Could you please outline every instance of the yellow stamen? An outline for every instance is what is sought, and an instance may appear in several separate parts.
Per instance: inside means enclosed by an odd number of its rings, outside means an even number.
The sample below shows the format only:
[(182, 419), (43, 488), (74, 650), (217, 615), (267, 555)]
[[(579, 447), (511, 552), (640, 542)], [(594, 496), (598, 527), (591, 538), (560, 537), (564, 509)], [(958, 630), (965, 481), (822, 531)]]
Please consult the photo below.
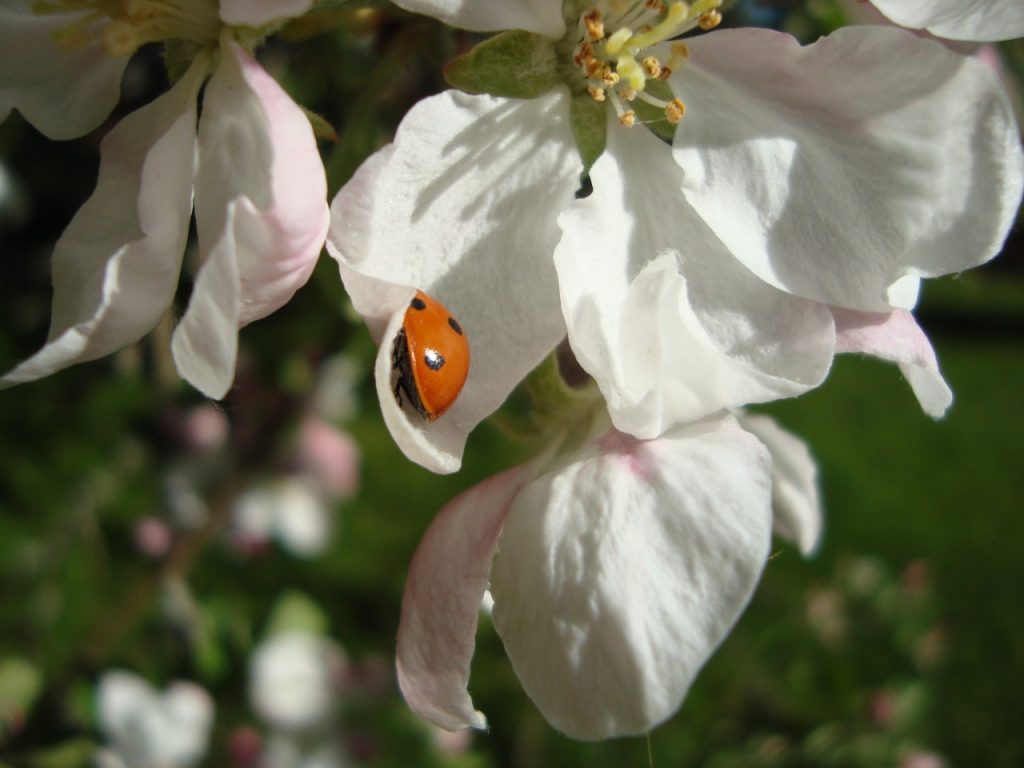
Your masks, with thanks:
[(673, 36), (688, 18), (689, 7), (684, 2), (675, 2), (670, 5), (667, 13), (662, 21), (648, 31), (632, 36), (629, 42), (629, 47), (633, 50), (638, 50), (649, 46)]
[(644, 58), (641, 62), (644, 70), (648, 77), (653, 78), (659, 78), (662, 68), (660, 61), (655, 56), (649, 56)]
[(604, 36), (604, 31), (603, 16), (600, 10), (596, 9), (592, 9), (583, 15), (582, 19), (587, 32), (588, 37), (592, 40), (601, 40)]
[(704, 31), (708, 31), (715, 28), (721, 23), (722, 19), (721, 13), (716, 10), (711, 10), (701, 15), (698, 21), (698, 26)]
[(664, 109), (666, 118), (670, 124), (675, 125), (679, 123), (685, 114), (685, 104), (678, 98), (674, 98)]
[(636, 60), (631, 56), (627, 54), (623, 54), (618, 57), (616, 66), (616, 70), (620, 76), (628, 83), (629, 87), (636, 91), (640, 91), (644, 90), (646, 77), (642, 69)]
[(590, 84), (587, 89), (594, 101), (601, 103), (606, 100), (606, 93), (604, 89)]
[(617, 56), (632, 36), (632, 32), (629, 28), (623, 27), (618, 30), (609, 37), (604, 45), (606, 53), (610, 56)]
[(619, 121), (622, 126), (627, 127), (632, 127), (635, 123), (636, 116), (634, 110), (628, 110), (619, 115)]

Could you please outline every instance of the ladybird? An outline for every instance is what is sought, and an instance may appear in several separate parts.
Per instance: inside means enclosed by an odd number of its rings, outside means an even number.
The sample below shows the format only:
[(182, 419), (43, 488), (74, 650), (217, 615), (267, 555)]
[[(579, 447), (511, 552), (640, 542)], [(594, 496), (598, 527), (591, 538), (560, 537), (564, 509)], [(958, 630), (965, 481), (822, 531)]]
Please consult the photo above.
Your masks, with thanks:
[(397, 401), (401, 406), (403, 390), (412, 407), (426, 420), (433, 421), (448, 410), (460, 394), (467, 376), (470, 362), (469, 344), (462, 327), (442, 303), (418, 290), (406, 310), (401, 328), (395, 339), (392, 357), (393, 372), (398, 376), (393, 392)]

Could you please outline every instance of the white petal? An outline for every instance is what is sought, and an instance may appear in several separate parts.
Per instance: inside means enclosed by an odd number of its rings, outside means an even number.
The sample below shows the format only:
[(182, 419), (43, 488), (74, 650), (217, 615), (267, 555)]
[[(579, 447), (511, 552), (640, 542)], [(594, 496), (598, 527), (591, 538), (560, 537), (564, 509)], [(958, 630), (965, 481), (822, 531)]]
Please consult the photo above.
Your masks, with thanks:
[(260, 27), (278, 21), (303, 15), (313, 6), (313, 0), (219, 0), (219, 12), (221, 20), (230, 25), (241, 25), (253, 27)]
[(179, 372), (206, 395), (216, 399), (224, 396), (233, 381), (238, 328), (278, 309), (307, 281), (321, 249), (328, 224), (325, 175), (307, 117), (267, 73), (233, 41), (223, 44), (221, 62), (205, 90), (203, 115), (199, 128), (199, 168), (196, 184), (196, 215), (202, 264), (198, 273), (189, 307), (175, 332), (172, 347)]
[(508, 515), (492, 570), (493, 620), (524, 688), (551, 724), (574, 738), (596, 739), (646, 732), (675, 713), (700, 668), (727, 634), (748, 601), (768, 556), (771, 526), (771, 491), (767, 450), (727, 417), (674, 429), (657, 441), (641, 442), (613, 431), (555, 469), (533, 480), (519, 492)]
[(0, 387), (40, 378), (75, 363), (96, 359), (135, 341), (154, 327), (173, 300), (189, 226), (195, 157), (196, 97), (205, 73), (205, 62), (197, 60), (183, 78), (167, 93), (127, 117), (106, 136), (101, 146), (101, 163), (96, 190), (77, 213), (55, 246), (52, 262), (54, 287), (53, 314), (47, 345), (0, 380)]
[(669, 148), (648, 132), (615, 126), (609, 128), (608, 149), (592, 168), (593, 193), (575, 203), (558, 219), (564, 233), (556, 251), (555, 261), (570, 342), (581, 365), (597, 380), (618, 429), (645, 438), (655, 437), (675, 423), (697, 419), (721, 409), (798, 394), (820, 383), (830, 367), (835, 334), (829, 311), (818, 304), (790, 296), (756, 278), (733, 258), (681, 195), (682, 172), (671, 160)]
[(739, 425), (753, 434), (768, 448), (772, 462), (773, 525), (776, 534), (796, 544), (805, 556), (813, 555), (820, 542), (823, 525), (823, 516), (818, 485), (818, 467), (804, 440), (781, 428), (773, 418), (757, 414), (745, 413), (738, 415)]
[(1024, 36), (1024, 7), (1019, 0), (872, 0), (872, 4), (891, 20), (902, 26), (913, 29), (925, 29), (934, 35), (955, 40), (986, 41), (1008, 40)]
[(941, 374), (935, 353), (926, 335), (909, 312), (898, 310), (884, 314), (867, 313), (833, 308), (837, 330), (837, 351), (867, 354), (898, 364), (925, 413), (934, 418), (942, 418), (952, 403), (953, 393)]
[(561, 3), (550, 0), (395, 0), (395, 4), (410, 11), (435, 17), (452, 26), (469, 30), (486, 32), (510, 29), (521, 29), (533, 32), (558, 40), (566, 33)]
[(722, 30), (692, 40), (690, 58), (670, 81), (689, 109), (675, 136), (675, 157), (686, 173), (686, 196), (728, 247), (756, 274), (787, 291), (830, 304), (872, 311), (888, 311), (895, 296), (886, 293), (900, 278), (943, 275), (983, 263), (999, 251), (1020, 202), (1024, 173), (1019, 134), (1008, 99), (988, 66), (903, 30), (879, 27), (846, 27), (804, 49), (786, 35), (765, 30)]
[[(406, 115), (393, 144), (370, 158), (334, 199), (328, 250), (339, 262), (342, 279), (357, 311), (363, 316), (380, 346), (375, 372), (383, 416), (396, 441), (409, 458), (436, 472), (457, 471), (467, 434), (500, 405), (523, 376), (543, 359), (565, 334), (551, 257), (558, 239), (557, 214), (572, 201), (581, 167), (568, 124), (569, 99), (560, 89), (537, 99), (524, 101), (467, 95), (452, 91), (421, 101)], [(392, 344), (414, 290), (419, 288), (445, 304), (465, 330), (473, 358), (463, 393), (447, 413), (431, 424), (400, 409), (391, 390)]]
[(327, 724), (338, 696), (332, 680), (333, 674), (343, 662), (338, 648), (324, 637), (303, 632), (290, 631), (273, 637), (260, 645), (252, 655), (250, 663), (250, 698), (254, 710), (263, 721), (274, 728), (290, 732), (306, 731)]
[(134, 673), (122, 670), (111, 670), (103, 674), (99, 681), (97, 689), (97, 714), (99, 727), (109, 738), (117, 739), (128, 730), (139, 712), (155, 706), (157, 695), (149, 683)]
[(454, 498), (437, 516), (425, 534), (411, 563), (404, 593), (397, 643), (397, 671), (399, 684), (409, 706), (424, 719), (449, 730), (486, 727), (486, 718), (473, 707), (467, 688), (481, 602), (488, 583), (491, 562), (501, 528), (513, 497), (528, 476), (528, 469), (524, 464), (495, 476)]
[(18, 109), (30, 123), (51, 139), (70, 139), (84, 134), (95, 128), (108, 116), (120, 97), (120, 81), (129, 57), (111, 58), (100, 46), (86, 45), (76, 50), (65, 50), (58, 45), (53, 33), (79, 20), (82, 14), (33, 14), (27, 4), (9, 3), (0, 9), (0, 123), (14, 109)]
[(163, 697), (163, 707), (165, 715), (165, 725), (160, 731), (160, 748), (157, 752), (159, 764), (173, 766), (190, 766), (199, 764), (207, 752), (214, 719), (214, 703), (209, 693), (199, 685), (186, 681), (174, 681), (168, 687)]

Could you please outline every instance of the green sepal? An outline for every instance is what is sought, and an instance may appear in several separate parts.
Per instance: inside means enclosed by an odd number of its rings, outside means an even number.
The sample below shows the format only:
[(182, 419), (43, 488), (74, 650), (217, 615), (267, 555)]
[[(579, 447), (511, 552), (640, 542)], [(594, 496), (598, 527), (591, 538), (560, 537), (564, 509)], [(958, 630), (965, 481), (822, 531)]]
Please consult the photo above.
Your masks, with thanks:
[(521, 30), (511, 30), (499, 34), (480, 43), (468, 52), (457, 57), (447, 64), (444, 71), (445, 78), (452, 87), (470, 93), (515, 98), (535, 98), (549, 91), (562, 83), (557, 67), (555, 41), (537, 34)]
[(305, 107), (300, 107), (311, 125), (315, 138), (322, 139), (333, 142), (337, 142), (339, 138), (337, 131), (332, 124), (319, 114)]
[(570, 118), (572, 132), (584, 167), (584, 173), (588, 172), (592, 166), (605, 150), (607, 136), (607, 105), (596, 101), (586, 92), (574, 96), (571, 103)]

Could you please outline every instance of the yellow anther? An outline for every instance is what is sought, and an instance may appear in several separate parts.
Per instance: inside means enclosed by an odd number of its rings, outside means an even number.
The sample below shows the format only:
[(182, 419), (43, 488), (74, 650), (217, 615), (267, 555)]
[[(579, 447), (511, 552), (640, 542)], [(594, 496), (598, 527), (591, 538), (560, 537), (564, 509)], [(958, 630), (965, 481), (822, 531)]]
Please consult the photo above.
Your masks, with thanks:
[(604, 44), (605, 52), (610, 56), (617, 56), (632, 36), (632, 32), (627, 26), (619, 29), (610, 36)]
[(721, 13), (716, 10), (711, 10), (701, 15), (698, 21), (698, 25), (702, 30), (707, 31), (715, 28), (721, 23), (722, 19)]
[(636, 99), (637, 95), (637, 91), (636, 91), (627, 87), (619, 90), (618, 94), (621, 99), (625, 101), (630, 102)]
[(685, 104), (679, 98), (675, 98), (665, 106), (664, 110), (666, 118), (670, 124), (675, 125), (679, 123), (685, 114)]
[(689, 58), (690, 52), (686, 43), (680, 41), (672, 44), (670, 48), (673, 57)]
[(606, 96), (605, 89), (594, 85), (589, 85), (587, 89), (594, 101), (601, 103), (606, 100)]
[(628, 110), (619, 115), (619, 121), (622, 126), (627, 127), (631, 127), (635, 124), (636, 116), (634, 110)]
[(616, 85), (620, 82), (620, 76), (615, 72), (609, 69), (604, 73), (602, 80), (607, 86), (612, 87)]
[(596, 9), (592, 9), (583, 15), (582, 20), (586, 29), (588, 37), (592, 40), (599, 40), (603, 38), (605, 33), (604, 30), (603, 16), (600, 10)]
[(114, 20), (103, 30), (101, 38), (104, 50), (112, 57), (118, 57), (131, 55), (136, 51), (140, 43), (139, 37), (134, 26), (121, 20)]
[(646, 74), (651, 78), (659, 78), (662, 70), (662, 66), (659, 60), (653, 56), (648, 56), (643, 59), (641, 63)]

